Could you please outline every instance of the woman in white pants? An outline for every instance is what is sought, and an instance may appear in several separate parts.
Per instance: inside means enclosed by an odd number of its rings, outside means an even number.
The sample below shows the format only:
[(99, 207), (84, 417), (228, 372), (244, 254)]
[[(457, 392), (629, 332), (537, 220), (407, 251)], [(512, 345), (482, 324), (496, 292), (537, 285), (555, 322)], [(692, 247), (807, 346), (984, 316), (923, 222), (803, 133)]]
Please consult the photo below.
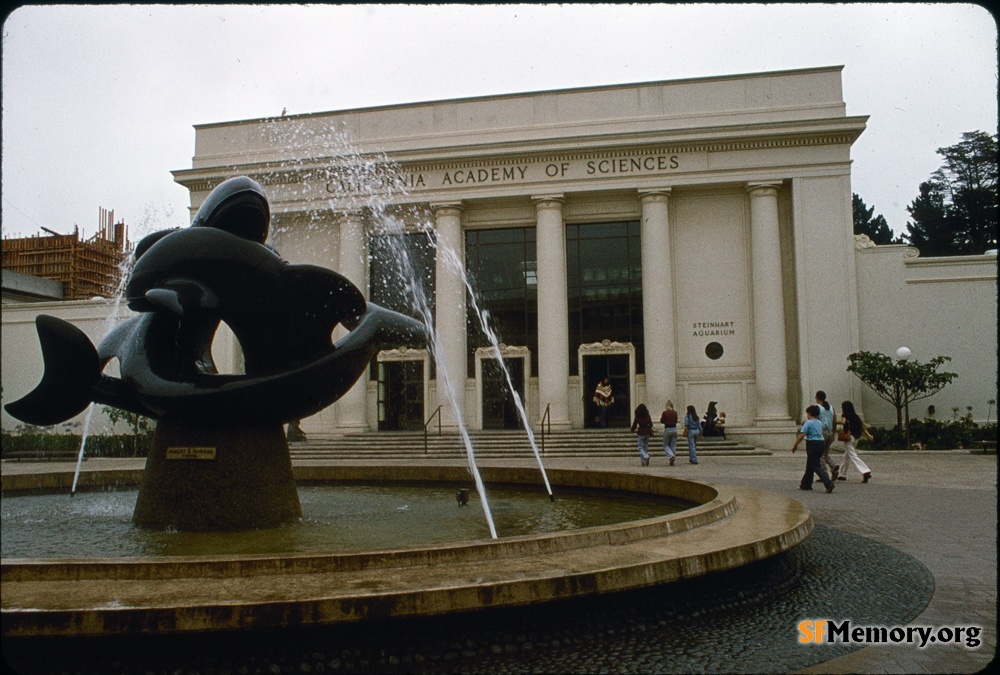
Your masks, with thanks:
[(849, 467), (854, 466), (862, 476), (863, 483), (867, 483), (871, 477), (871, 470), (863, 460), (857, 454), (854, 444), (857, 439), (864, 437), (870, 441), (874, 439), (861, 418), (856, 412), (852, 402), (844, 401), (841, 406), (842, 417), (839, 422), (849, 434), (849, 438), (845, 442), (846, 448), (837, 480), (846, 480), (846, 474)]

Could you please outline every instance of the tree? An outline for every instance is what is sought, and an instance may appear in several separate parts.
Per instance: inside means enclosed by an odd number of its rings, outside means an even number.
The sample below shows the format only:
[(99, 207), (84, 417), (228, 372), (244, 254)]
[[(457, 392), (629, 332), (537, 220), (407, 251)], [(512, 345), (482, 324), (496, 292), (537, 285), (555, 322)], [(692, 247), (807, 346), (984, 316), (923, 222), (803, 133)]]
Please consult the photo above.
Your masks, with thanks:
[(927, 256), (980, 254), (997, 246), (998, 216), (998, 137), (981, 131), (963, 133), (961, 143), (936, 150), (944, 159), (944, 164), (932, 174), (931, 179), (920, 186), (920, 195), (908, 208), (913, 221), (907, 224), (907, 241)]
[(860, 234), (867, 235), (871, 241), (878, 245), (903, 243), (902, 237), (896, 237), (885, 219), (881, 214), (873, 218), (874, 207), (869, 208), (858, 194), (854, 193), (852, 197), (853, 222), (854, 234)]
[(847, 368), (880, 397), (893, 405), (896, 410), (897, 430), (902, 430), (902, 413), (904, 406), (908, 403), (934, 395), (957, 377), (956, 373), (937, 371), (940, 366), (951, 359), (946, 356), (936, 356), (924, 365), (916, 360), (902, 362), (882, 353), (862, 351), (847, 356), (850, 364)]
[(155, 427), (155, 423), (148, 418), (137, 413), (130, 412), (125, 410), (109, 406), (102, 406), (103, 413), (116, 425), (120, 422), (125, 422), (133, 429), (133, 434), (130, 440), (132, 455), (136, 456), (138, 451), (140, 435), (149, 434)]
[(955, 234), (948, 218), (944, 195), (938, 184), (931, 182), (924, 182), (919, 185), (919, 195), (907, 209), (914, 221), (906, 224), (907, 232), (904, 236), (908, 244), (918, 249), (924, 255), (928, 257), (955, 255), (958, 249), (955, 239)]

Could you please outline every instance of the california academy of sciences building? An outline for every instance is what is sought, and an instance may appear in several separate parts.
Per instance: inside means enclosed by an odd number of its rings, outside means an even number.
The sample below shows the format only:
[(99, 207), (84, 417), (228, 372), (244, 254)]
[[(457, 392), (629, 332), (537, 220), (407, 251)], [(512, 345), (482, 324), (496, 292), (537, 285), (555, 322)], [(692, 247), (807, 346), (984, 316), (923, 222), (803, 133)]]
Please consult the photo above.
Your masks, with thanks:
[[(615, 390), (610, 425), (628, 427), (634, 406), (645, 402), (656, 418), (668, 398), (680, 409), (692, 403), (701, 415), (709, 401), (717, 401), (733, 434), (762, 447), (786, 448), (816, 390), (826, 390), (835, 404), (852, 398), (873, 423), (893, 423), (895, 414), (846, 370), (848, 355), (861, 349), (891, 354), (905, 343), (922, 362), (944, 353), (959, 378), (938, 397), (938, 409), (974, 405), (979, 419), (996, 391), (996, 255), (925, 259), (907, 246), (874, 246), (852, 228), (851, 147), (867, 127), (868, 116), (847, 116), (841, 66), (495, 96), (199, 125), (192, 167), (173, 174), (190, 191), (192, 214), (215, 185), (234, 175), (248, 175), (264, 185), (273, 211), (270, 244), (289, 261), (333, 268), (352, 280), (372, 301), (403, 309), (384, 224), (396, 223), (394, 238), (415, 260), (415, 281), (428, 291), (442, 364), (420, 348), (383, 351), (362, 380), (336, 404), (301, 423), (307, 434), (420, 428), (445, 398), (436, 373), (456, 373), (458, 403), (471, 429), (516, 428), (519, 423), (455, 261), (464, 268), (478, 305), (486, 309), (534, 427), (546, 416), (553, 430), (594, 427), (593, 387), (606, 376)], [(220, 367), (239, 368), (239, 346), (221, 346)], [(444, 423), (453, 423), (449, 405), (443, 406)]]

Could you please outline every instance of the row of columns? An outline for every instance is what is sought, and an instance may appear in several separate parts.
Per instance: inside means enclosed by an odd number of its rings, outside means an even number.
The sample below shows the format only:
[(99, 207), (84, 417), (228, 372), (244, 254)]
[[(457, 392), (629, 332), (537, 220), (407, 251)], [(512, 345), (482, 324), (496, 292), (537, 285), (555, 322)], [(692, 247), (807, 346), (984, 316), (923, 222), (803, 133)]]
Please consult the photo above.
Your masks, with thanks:
[[(758, 425), (789, 423), (787, 370), (777, 195), (780, 182), (754, 182), (747, 185), (750, 202), (756, 384), (756, 421)], [(541, 412), (548, 406), (552, 429), (570, 428), (568, 302), (567, 285), (566, 232), (563, 214), (564, 198), (559, 194), (533, 196), (536, 211), (539, 395)], [(670, 188), (640, 191), (646, 398), (652, 409), (675, 397), (677, 360), (674, 324), (674, 291), (669, 214)], [(466, 289), (459, 265), (464, 267), (464, 246), (461, 223), (462, 207), (460, 202), (432, 204), (438, 243), (435, 291), (439, 402), (444, 403), (445, 387), (456, 405), (442, 408), (444, 423), (455, 424), (465, 408), (466, 354)], [(340, 226), (340, 273), (366, 291), (367, 244), (360, 214), (346, 214)], [(363, 377), (338, 403), (338, 426), (345, 430), (368, 429), (366, 405), (367, 377)]]

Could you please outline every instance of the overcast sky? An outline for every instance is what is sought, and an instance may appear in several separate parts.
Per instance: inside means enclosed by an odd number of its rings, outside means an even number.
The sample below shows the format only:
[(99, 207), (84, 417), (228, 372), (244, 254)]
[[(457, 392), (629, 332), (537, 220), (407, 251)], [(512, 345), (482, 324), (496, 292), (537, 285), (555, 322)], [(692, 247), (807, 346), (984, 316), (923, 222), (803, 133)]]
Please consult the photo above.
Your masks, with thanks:
[(2, 235), (36, 234), (42, 226), (64, 233), (77, 225), (89, 236), (97, 230), (99, 207), (110, 209), (137, 234), (189, 223), (187, 191), (172, 181), (171, 170), (190, 168), (196, 124), (275, 116), (286, 107), (291, 114), (506, 93), (841, 65), (847, 115), (869, 115), (868, 127), (853, 147), (853, 190), (902, 233), (920, 183), (942, 164), (937, 148), (957, 144), (965, 131), (997, 132), (997, 35), (994, 17), (977, 4), (739, 5), (391, 5), (32, 6), (15, 9), (3, 22)]

